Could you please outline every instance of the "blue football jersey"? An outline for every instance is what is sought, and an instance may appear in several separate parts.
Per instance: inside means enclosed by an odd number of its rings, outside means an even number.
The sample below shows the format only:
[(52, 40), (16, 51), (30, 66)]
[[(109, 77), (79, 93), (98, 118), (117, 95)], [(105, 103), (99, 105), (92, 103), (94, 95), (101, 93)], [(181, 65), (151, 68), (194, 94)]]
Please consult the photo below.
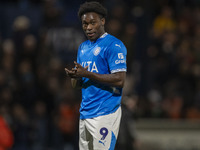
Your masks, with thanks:
[[(84, 67), (88, 66), (88, 71), (100, 74), (108, 74), (125, 71), (126, 73), (127, 68), (126, 63), (126, 59), (127, 51), (125, 45), (120, 40), (113, 36), (107, 33), (104, 34), (94, 42), (88, 40), (82, 43), (79, 47), (77, 57), (77, 62)], [(122, 88), (119, 88), (110, 86), (96, 82), (87, 78), (83, 77), (82, 80), (82, 100), (80, 110), (80, 119), (92, 118), (97, 117), (102, 115), (106, 115), (115, 112), (119, 107), (121, 102), (122, 92)]]

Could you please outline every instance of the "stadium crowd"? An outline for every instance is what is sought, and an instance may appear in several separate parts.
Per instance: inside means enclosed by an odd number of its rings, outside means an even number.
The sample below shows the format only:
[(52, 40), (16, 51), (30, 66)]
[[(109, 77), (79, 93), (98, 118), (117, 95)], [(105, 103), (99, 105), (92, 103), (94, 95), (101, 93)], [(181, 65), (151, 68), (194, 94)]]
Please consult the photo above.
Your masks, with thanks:
[[(80, 91), (72, 89), (70, 79), (66, 77), (64, 67), (73, 67), (73, 61), (76, 60), (76, 54), (79, 44), (86, 39), (81, 29), (81, 24), (77, 16), (77, 10), (79, 6), (83, 1), (79, 0), (75, 1), (55, 0), (17, 0), (0, 1), (0, 112), (0, 116), (4, 118), (13, 135), (10, 135), (10, 130), (7, 134), (8, 140), (6, 143), (1, 142), (5, 137), (0, 134), (0, 149), (5, 150), (10, 147), (14, 150), (77, 150), (78, 136), (79, 105), (81, 100)], [(174, 0), (162, 0), (153, 0), (153, 2), (146, 0), (115, 0), (100, 1), (108, 8), (109, 15), (106, 24), (106, 30), (123, 41), (127, 48), (128, 52), (127, 63), (128, 67), (127, 80), (124, 91), (124, 98), (121, 103), (127, 110), (125, 115), (129, 114), (127, 119), (144, 118), (192, 119), (200, 119), (200, 1), (196, 0)], [(123, 144), (123, 138), (119, 138), (118, 145)], [(127, 135), (127, 130), (120, 134)], [(0, 130), (5, 130), (0, 125)], [(128, 107), (130, 103), (134, 107)]]

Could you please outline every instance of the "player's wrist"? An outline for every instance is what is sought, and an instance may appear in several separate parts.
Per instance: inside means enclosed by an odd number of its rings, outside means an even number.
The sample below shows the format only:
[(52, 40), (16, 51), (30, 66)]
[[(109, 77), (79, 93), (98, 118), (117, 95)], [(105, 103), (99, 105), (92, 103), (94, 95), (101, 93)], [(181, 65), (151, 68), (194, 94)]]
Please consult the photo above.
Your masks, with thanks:
[(90, 78), (90, 77), (92, 73), (92, 72), (86, 70), (84, 74), (84, 77), (89, 78)]

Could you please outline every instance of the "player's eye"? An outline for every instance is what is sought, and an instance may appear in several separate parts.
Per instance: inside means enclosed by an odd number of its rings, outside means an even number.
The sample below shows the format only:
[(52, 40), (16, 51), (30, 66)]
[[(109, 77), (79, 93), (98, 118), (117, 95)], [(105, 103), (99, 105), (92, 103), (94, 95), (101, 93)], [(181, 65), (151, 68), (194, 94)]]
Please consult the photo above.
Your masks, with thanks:
[(90, 23), (93, 25), (95, 25), (95, 22)]
[(84, 27), (87, 27), (87, 23), (82, 23), (83, 28)]

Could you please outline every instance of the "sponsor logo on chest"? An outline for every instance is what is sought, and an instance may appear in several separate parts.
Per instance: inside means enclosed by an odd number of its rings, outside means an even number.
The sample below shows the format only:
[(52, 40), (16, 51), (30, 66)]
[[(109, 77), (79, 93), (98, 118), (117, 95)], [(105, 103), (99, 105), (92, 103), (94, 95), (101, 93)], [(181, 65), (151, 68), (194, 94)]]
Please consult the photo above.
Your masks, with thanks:
[(82, 64), (81, 64), (84, 68), (88, 66), (88, 71), (93, 72), (97, 72), (98, 73), (99, 72), (97, 67), (95, 61), (85, 61), (87, 62), (82, 62)]

